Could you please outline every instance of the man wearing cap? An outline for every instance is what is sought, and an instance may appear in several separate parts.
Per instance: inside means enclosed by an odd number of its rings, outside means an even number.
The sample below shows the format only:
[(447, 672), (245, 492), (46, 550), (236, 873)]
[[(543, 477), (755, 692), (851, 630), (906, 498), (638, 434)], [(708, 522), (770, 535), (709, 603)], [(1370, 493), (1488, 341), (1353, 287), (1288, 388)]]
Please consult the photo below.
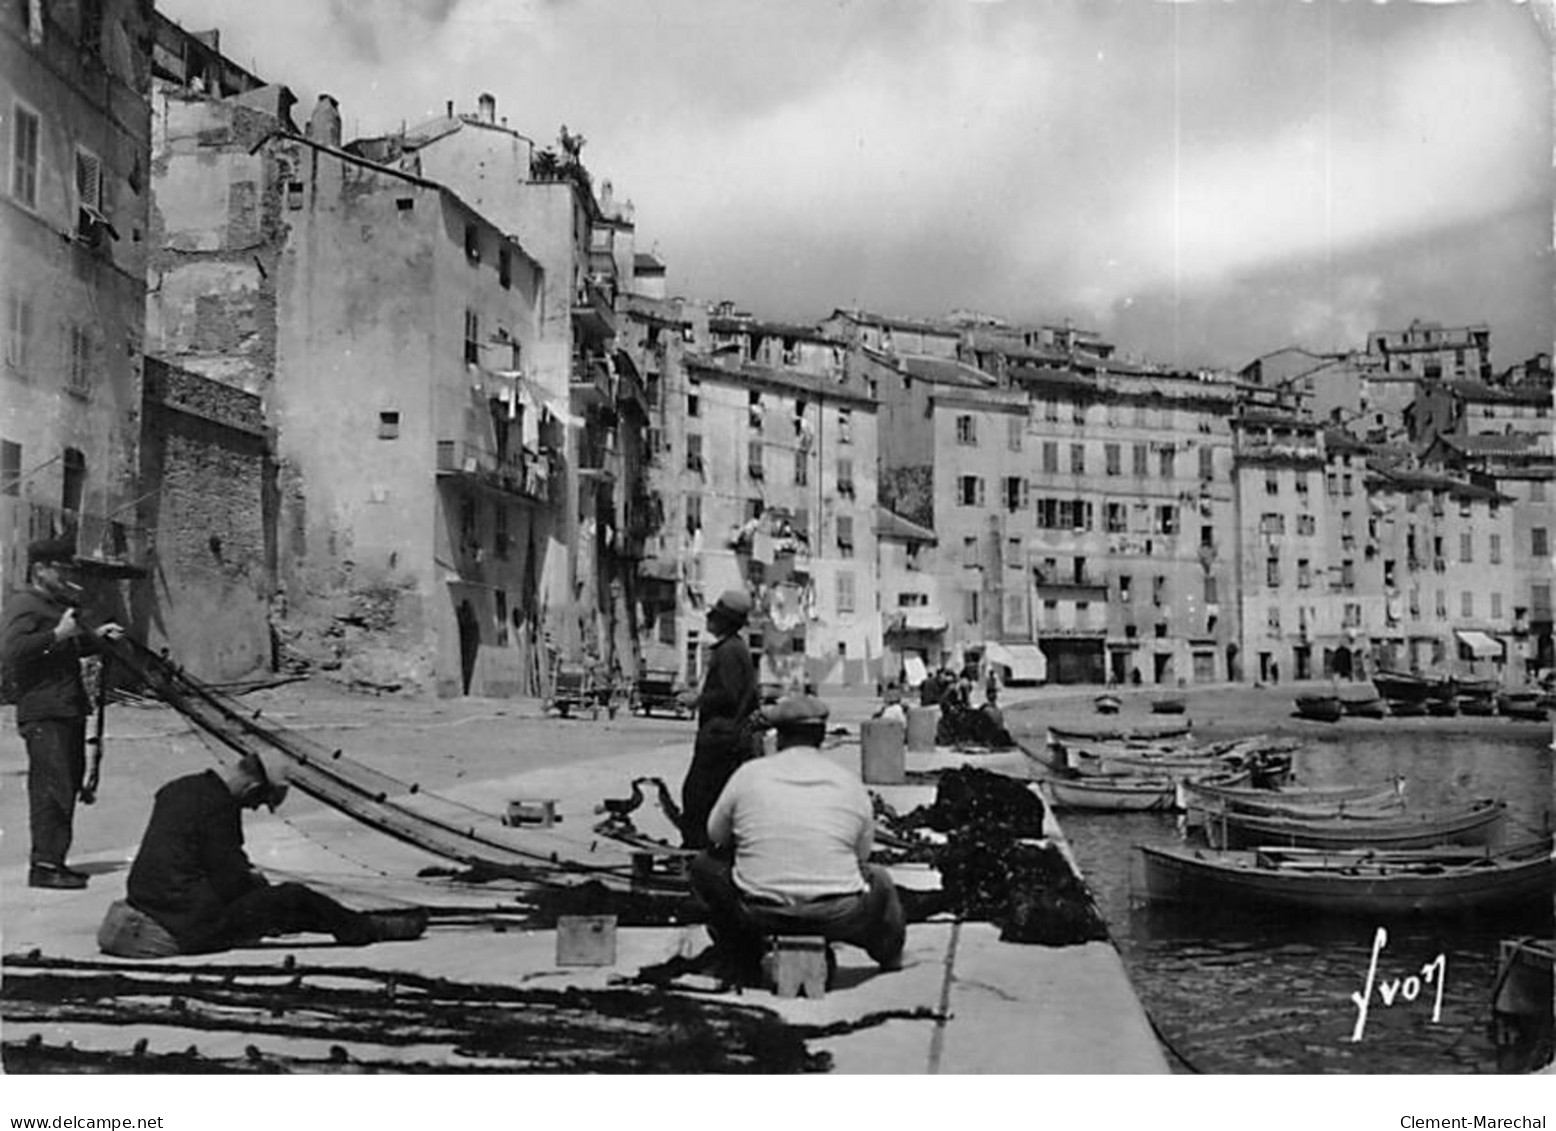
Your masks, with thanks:
[(744, 724), (760, 703), (754, 662), (740, 631), (746, 624), (753, 606), (752, 597), (741, 588), (724, 591), (707, 616), (708, 633), (715, 638), (697, 705), (698, 725), (692, 762), (682, 785), (682, 832), (684, 845), (697, 849), (706, 843), (706, 819), (728, 778), (748, 755)]
[(362, 945), (382, 938), (372, 916), (352, 910), (298, 882), (271, 884), (254, 869), (243, 848), (242, 811), (266, 805), (273, 811), (287, 793), (281, 773), (268, 770), (262, 758), (249, 753), (223, 776), (213, 769), (175, 779), (157, 791), (150, 820), (128, 877), (126, 901), (112, 905), (98, 936), (101, 950), (126, 957), (155, 957), (178, 953), (207, 953), (253, 943), (264, 937), (309, 931), (333, 934), (340, 944)]
[[(74, 807), (84, 782), (86, 721), (91, 710), (80, 672), (80, 659), (99, 650), (96, 635), (78, 622), (75, 605), (80, 591), (74, 580), (74, 546), (63, 539), (34, 542), (28, 547), (29, 586), (7, 603), (0, 629), (0, 663), (8, 689), (15, 697), (17, 726), (28, 753), (28, 796), (31, 839), (29, 885), (36, 888), (79, 889), (87, 885), (87, 876), (65, 865), (73, 837)], [(119, 625), (107, 622), (95, 632), (115, 640), (123, 633)]]
[(776, 730), (776, 751), (736, 769), (707, 819), (710, 847), (695, 859), (689, 872), (693, 889), (709, 910), (709, 928), (719, 951), (737, 973), (750, 978), (766, 937), (781, 933), (815, 934), (862, 947), (885, 970), (899, 967), (905, 940), (905, 920), (899, 897), (886, 869), (868, 862), (875, 834), (872, 801), (858, 776), (819, 751), (829, 708), (811, 695), (796, 695), (763, 710), (761, 719)]

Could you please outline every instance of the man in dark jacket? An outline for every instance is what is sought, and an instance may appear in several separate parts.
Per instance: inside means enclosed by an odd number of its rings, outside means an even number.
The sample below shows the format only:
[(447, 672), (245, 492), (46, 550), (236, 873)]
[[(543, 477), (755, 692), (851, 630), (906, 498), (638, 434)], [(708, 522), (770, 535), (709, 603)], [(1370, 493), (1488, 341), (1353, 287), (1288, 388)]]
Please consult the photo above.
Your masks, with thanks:
[[(128, 909), (150, 918), (171, 937), (179, 953), (205, 953), (253, 943), (263, 937), (309, 931), (333, 934), (339, 943), (361, 945), (386, 937), (372, 915), (354, 911), (298, 882), (271, 884), (253, 868), (243, 848), (242, 812), (263, 804), (274, 810), (286, 793), (286, 785), (258, 756), (247, 755), (224, 777), (212, 769), (173, 780), (157, 792), (150, 820), (127, 881)], [(111, 910), (98, 939), (104, 950), (133, 957), (149, 956), (114, 942), (135, 934), (135, 916), (117, 903)]]
[(754, 603), (745, 590), (731, 589), (722, 594), (706, 618), (709, 632), (715, 639), (698, 702), (698, 726), (692, 762), (682, 785), (682, 842), (688, 847), (700, 848), (707, 843), (707, 817), (730, 775), (749, 755), (746, 721), (759, 704), (759, 688), (752, 656), (740, 632), (746, 623)]
[[(87, 876), (66, 866), (66, 859), (72, 842), (74, 807), (84, 782), (86, 719), (91, 710), (79, 670), (82, 657), (99, 651), (95, 634), (79, 623), (74, 601), (80, 589), (74, 584), (74, 546), (67, 540), (44, 540), (28, 546), (30, 587), (16, 595), (6, 606), (0, 630), (0, 667), (15, 697), (17, 727), (24, 740), (28, 757), (28, 795), (31, 838), (29, 885), (36, 888), (79, 889), (87, 885)], [(95, 630), (107, 639), (118, 639), (123, 629), (110, 622)]]

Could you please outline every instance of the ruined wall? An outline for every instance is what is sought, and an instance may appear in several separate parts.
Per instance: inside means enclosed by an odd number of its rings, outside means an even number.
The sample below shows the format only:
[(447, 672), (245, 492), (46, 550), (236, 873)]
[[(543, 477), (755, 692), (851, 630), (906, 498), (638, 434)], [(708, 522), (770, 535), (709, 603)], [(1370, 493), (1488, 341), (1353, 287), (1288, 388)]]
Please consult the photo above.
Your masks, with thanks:
[(146, 495), (142, 513), (155, 534), (147, 577), (132, 588), (132, 612), (137, 636), (154, 648), (167, 647), (178, 662), (199, 678), (221, 681), (239, 678), (272, 666), (268, 613), (274, 590), (273, 525), (267, 507), (268, 443), (258, 397), (148, 358), (146, 366), (140, 479)]

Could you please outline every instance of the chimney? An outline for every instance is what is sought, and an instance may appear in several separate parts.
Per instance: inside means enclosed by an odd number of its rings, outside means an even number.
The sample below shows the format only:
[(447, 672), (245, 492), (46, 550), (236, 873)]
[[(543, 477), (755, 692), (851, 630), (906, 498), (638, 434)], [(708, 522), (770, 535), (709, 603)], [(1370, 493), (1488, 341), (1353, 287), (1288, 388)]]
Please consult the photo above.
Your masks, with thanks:
[(342, 142), (342, 123), (337, 100), (328, 94), (320, 94), (304, 135), (313, 141), (338, 149)]
[(479, 119), (483, 122), (489, 124), (495, 124), (496, 118), (496, 97), (489, 93), (483, 93), (478, 97)]

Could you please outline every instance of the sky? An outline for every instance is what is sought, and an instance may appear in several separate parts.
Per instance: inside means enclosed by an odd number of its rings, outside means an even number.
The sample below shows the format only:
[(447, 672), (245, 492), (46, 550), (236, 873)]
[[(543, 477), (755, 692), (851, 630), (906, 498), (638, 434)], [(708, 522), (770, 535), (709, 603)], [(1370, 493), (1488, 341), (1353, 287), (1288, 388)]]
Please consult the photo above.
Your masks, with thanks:
[(1550, 349), (1556, 331), (1553, 241), (1551, 4), (1266, 0), (456, 0), (158, 0), (158, 8), (192, 31), (219, 27), (225, 54), (298, 94), (300, 125), (321, 91), (339, 98), (347, 137), (389, 132), (495, 94), (500, 118), (541, 145), (554, 143), (560, 125), (585, 136), (584, 164), (635, 206), (637, 245), (665, 262), (671, 293), (702, 301), (727, 299), (765, 319), (811, 321), (845, 306), (916, 318), (969, 309), (1013, 321), (1095, 328), (1127, 354), (1180, 366), (1234, 367), (1291, 344), (1324, 351), (1363, 347), (1369, 330), (1403, 328), (1416, 318), (1452, 326), (1488, 323), (1498, 369)]

